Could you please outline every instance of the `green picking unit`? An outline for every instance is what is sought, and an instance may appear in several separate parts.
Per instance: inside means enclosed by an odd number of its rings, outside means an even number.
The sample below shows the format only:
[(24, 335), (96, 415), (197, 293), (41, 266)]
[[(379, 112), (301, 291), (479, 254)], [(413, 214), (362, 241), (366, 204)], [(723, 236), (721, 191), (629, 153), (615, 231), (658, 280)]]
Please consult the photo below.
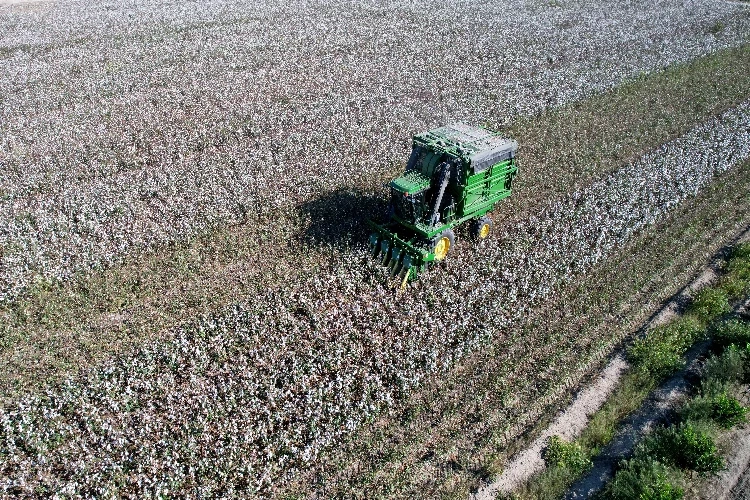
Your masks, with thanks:
[(391, 195), (389, 220), (383, 223), (369, 222), (374, 231), (368, 240), (374, 255), (381, 257), (383, 264), (389, 267), (393, 275), (400, 275), (402, 288), (407, 281), (426, 269), (430, 262), (443, 260), (453, 245), (455, 237), (453, 228), (467, 221), (472, 221), (471, 234), (477, 240), (487, 238), (493, 224), (486, 214), (491, 211), (500, 200), (510, 196), (512, 183), (518, 169), (515, 158), (518, 143), (482, 128), (458, 123), (438, 128), (413, 137), (413, 148), (404, 173), (389, 183)]

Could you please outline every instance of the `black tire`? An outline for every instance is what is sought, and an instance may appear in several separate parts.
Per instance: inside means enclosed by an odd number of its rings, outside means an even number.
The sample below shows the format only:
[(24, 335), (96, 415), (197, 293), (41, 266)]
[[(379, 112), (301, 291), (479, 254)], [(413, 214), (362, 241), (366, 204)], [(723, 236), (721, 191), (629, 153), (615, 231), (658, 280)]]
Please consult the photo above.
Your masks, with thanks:
[[(442, 232), (431, 240), (430, 249), (431, 252), (436, 254), (436, 261), (441, 261), (445, 259), (453, 246), (455, 242), (455, 234), (451, 229), (447, 229)], [(441, 258), (436, 251), (444, 238), (448, 240), (448, 246), (445, 250), (444, 255), (443, 253)]]
[[(488, 216), (483, 216), (473, 221), (471, 228), (471, 236), (474, 241), (481, 241), (487, 239), (491, 233), (492, 229), (492, 221)], [(484, 229), (486, 225), (486, 231)]]

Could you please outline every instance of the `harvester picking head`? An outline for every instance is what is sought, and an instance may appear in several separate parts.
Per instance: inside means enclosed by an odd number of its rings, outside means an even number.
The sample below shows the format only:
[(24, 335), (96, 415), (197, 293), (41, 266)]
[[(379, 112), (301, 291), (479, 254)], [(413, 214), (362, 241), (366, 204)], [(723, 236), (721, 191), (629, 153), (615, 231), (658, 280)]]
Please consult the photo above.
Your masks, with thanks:
[(435, 260), (435, 255), (419, 245), (415, 238), (405, 239), (399, 237), (398, 228), (392, 223), (382, 225), (369, 221), (373, 231), (369, 238), (370, 249), (373, 257), (379, 258), (382, 264), (387, 267), (392, 277), (398, 277), (402, 290), (410, 279), (415, 279), (421, 271), (425, 270), (429, 262)]

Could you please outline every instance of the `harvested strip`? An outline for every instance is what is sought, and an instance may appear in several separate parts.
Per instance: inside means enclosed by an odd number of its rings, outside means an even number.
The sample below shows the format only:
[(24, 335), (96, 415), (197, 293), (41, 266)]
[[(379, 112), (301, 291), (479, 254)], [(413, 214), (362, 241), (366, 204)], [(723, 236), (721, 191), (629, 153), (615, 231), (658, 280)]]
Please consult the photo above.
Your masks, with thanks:
[[(591, 186), (549, 206), (499, 245), (460, 250), (445, 273), (434, 273), (395, 305), (388, 289), (378, 285), (376, 268), (363, 249), (354, 249), (334, 272), (311, 272), (296, 291), (275, 290), (250, 302), (178, 330), (170, 343), (150, 343), (134, 355), (106, 363), (87, 380), (72, 381), (42, 398), (29, 396), (1, 413), (4, 489), (44, 487), (71, 493), (85, 489), (96, 494), (123, 488), (149, 492), (166, 486), (207, 496), (230, 489), (266, 492), (369, 419), (391, 407), (425, 379), (500, 336), (504, 327), (536, 305), (556, 284), (582, 273), (626, 242), (635, 232), (657, 221), (682, 201), (696, 194), (718, 175), (750, 155), (749, 102), (740, 105)], [(531, 386), (515, 391), (520, 400), (533, 393)], [(520, 372), (534, 361), (529, 358), (516, 366)], [(478, 265), (477, 254), (488, 264)]]

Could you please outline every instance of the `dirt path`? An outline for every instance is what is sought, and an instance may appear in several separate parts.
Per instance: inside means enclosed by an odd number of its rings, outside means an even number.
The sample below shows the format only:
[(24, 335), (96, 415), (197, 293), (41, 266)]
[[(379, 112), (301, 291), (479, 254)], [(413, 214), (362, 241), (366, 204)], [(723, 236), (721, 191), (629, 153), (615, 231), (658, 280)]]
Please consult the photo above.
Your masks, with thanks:
[[(736, 482), (729, 493), (724, 498), (731, 500), (750, 500), (750, 469), (745, 468), (741, 475)], [(750, 431), (744, 437), (745, 443), (750, 439)], [(747, 467), (747, 462), (744, 467)]]
[[(589, 417), (604, 403), (628, 365), (621, 354), (617, 354), (595, 382), (581, 391), (570, 406), (525, 450), (518, 454), (498, 478), (473, 496), (473, 500), (491, 500), (499, 493), (509, 493), (544, 467), (542, 452), (548, 438), (556, 434), (568, 439), (578, 436), (588, 423)], [(688, 387), (684, 376), (696, 367), (697, 361), (705, 350), (707, 343), (696, 347), (688, 353), (688, 364), (686, 369), (676, 375), (652, 394), (642, 408), (625, 423), (621, 431), (609, 446), (603, 450), (590, 473), (571, 488), (566, 498), (585, 498), (603, 486), (611, 475), (611, 471), (623, 455), (628, 453), (643, 433), (648, 431), (654, 423), (663, 417), (674, 402), (683, 396)], [(647, 321), (643, 328), (647, 329), (666, 322), (673, 318), (685, 304), (691, 293), (715, 279), (717, 275), (717, 266), (724, 252), (720, 252), (703, 272), (681, 290)], [(746, 228), (732, 244), (750, 240), (750, 228)]]
[(495, 482), (477, 493), (475, 500), (491, 500), (495, 498), (498, 492), (508, 493), (527, 480), (530, 475), (543, 469), (542, 451), (546, 444), (548, 438), (554, 435), (560, 435), (567, 439), (573, 438), (583, 430), (588, 422), (589, 417), (603, 404), (616, 385), (620, 377), (627, 366), (625, 359), (619, 353), (609, 363), (595, 382), (581, 391), (571, 406), (558, 416), (555, 420), (534, 442), (530, 447), (518, 455)]
[(630, 454), (637, 443), (647, 433), (659, 422), (664, 419), (673, 406), (686, 396), (690, 388), (690, 384), (687, 379), (688, 375), (696, 373), (700, 367), (701, 359), (709, 346), (708, 342), (704, 342), (691, 349), (687, 356), (688, 360), (687, 367), (668, 380), (653, 392), (648, 398), (642, 407), (625, 421), (611, 443), (604, 448), (598, 456), (593, 459), (594, 465), (588, 474), (575, 483), (568, 491), (564, 498), (571, 499), (589, 498), (609, 481), (618, 462), (624, 457)]
[(723, 448), (726, 464), (726, 469), (722, 471), (714, 478), (701, 487), (695, 498), (710, 500), (729, 500), (750, 499), (750, 471), (748, 467), (750, 463), (750, 425), (746, 424), (742, 427), (735, 429), (722, 436), (719, 440), (719, 447)]

